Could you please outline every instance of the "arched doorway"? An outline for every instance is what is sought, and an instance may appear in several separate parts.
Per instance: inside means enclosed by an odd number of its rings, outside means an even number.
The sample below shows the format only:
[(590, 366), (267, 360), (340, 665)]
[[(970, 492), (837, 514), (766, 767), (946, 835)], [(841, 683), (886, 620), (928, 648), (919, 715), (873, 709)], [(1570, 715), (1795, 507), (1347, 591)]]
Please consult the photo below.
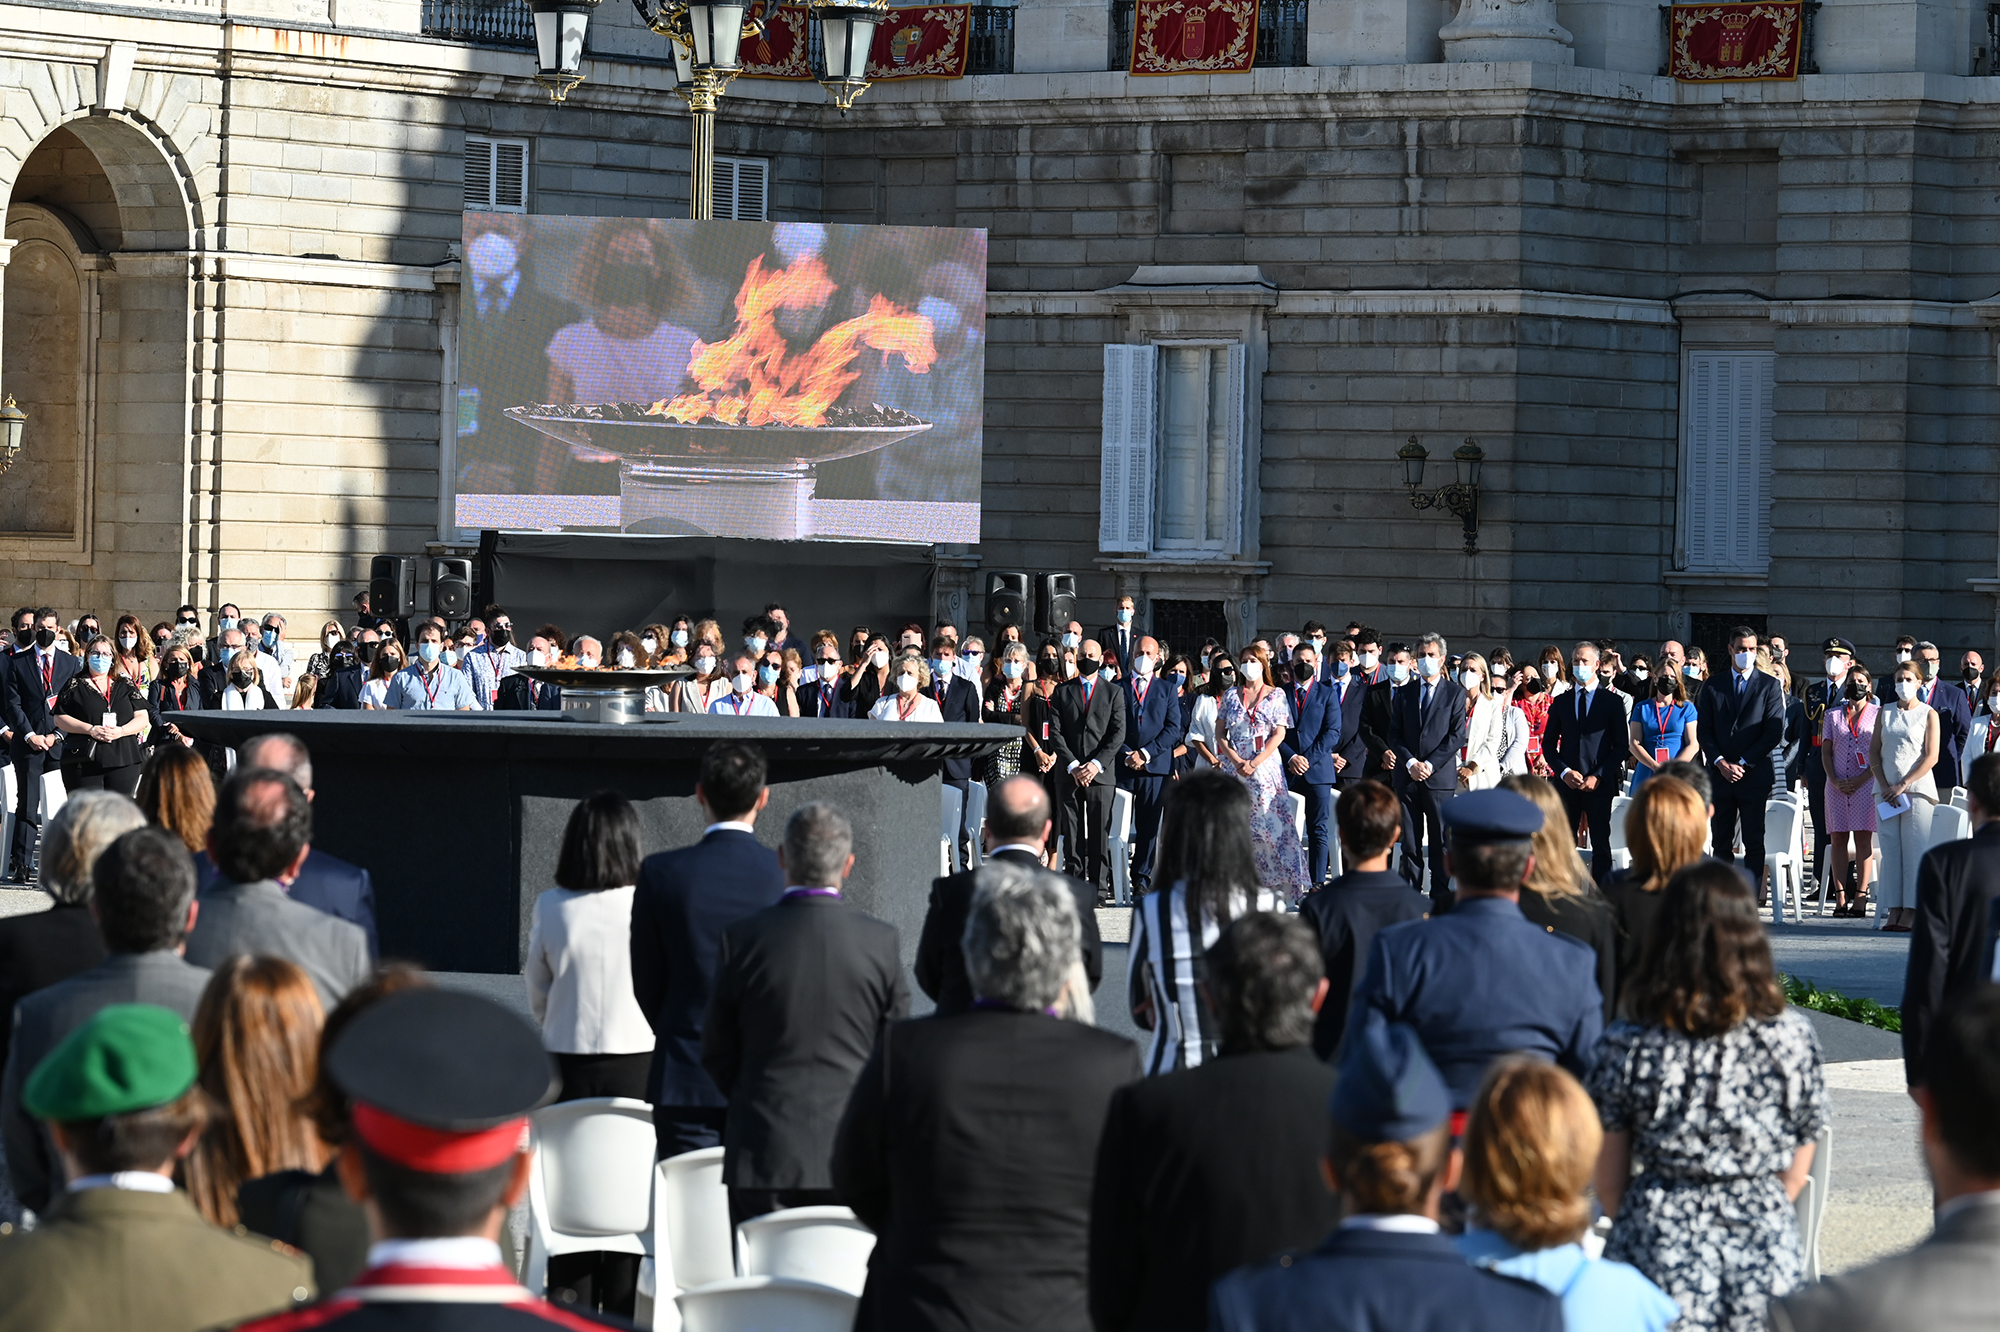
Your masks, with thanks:
[(179, 172), (147, 132), (121, 117), (97, 113), (74, 119), (45, 133), (11, 184), (5, 218), (4, 268), (0, 268), (0, 391), (13, 394), (29, 417), (22, 456), (0, 481), (0, 560), (17, 572), (22, 598), (76, 610), (166, 612), (185, 598), (188, 581), (191, 217)]

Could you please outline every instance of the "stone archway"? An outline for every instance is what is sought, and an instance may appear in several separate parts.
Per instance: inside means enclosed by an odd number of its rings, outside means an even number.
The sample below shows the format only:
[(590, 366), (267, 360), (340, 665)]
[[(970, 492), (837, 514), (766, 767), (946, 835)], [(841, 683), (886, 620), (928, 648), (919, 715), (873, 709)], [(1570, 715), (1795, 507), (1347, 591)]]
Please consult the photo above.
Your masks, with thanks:
[(181, 172), (147, 129), (124, 117), (100, 112), (76, 116), (44, 132), (11, 183), (0, 285), (0, 391), (13, 393), (30, 418), (21, 459), (0, 483), (0, 559), (16, 571), (24, 598), (74, 610), (159, 612), (184, 600), (189, 579), (190, 374), (193, 217)]

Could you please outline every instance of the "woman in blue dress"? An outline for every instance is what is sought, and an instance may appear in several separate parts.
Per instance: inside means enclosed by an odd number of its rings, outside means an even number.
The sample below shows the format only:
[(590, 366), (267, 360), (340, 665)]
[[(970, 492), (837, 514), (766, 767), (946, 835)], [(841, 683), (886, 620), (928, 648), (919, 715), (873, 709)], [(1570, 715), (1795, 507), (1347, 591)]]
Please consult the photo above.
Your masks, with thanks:
[(1697, 708), (1688, 700), (1681, 678), (1676, 675), (1662, 674), (1654, 679), (1652, 695), (1635, 701), (1630, 720), (1630, 744), (1635, 766), (1630, 792), (1635, 793), (1647, 778), (1667, 762), (1678, 760), (1697, 761), (1700, 750), (1697, 734)]

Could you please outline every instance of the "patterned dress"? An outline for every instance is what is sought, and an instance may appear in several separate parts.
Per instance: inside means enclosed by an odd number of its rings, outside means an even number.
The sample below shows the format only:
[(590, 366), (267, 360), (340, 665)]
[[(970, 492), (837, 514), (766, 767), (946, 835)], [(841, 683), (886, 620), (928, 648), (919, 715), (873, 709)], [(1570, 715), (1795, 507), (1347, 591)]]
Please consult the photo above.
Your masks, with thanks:
[(1529, 773), (1548, 777), (1550, 770), (1543, 753), (1543, 739), (1551, 705), (1551, 695), (1546, 692), (1518, 699), (1512, 704), (1523, 713), (1528, 723), (1527, 766)]
[[(1851, 717), (1846, 705), (1826, 709), (1822, 725), (1822, 759), (1830, 775), (1846, 780), (1867, 774), (1871, 744), (1880, 709), (1873, 702), (1865, 704), (1858, 718)], [(1846, 795), (1830, 781), (1826, 784), (1824, 805), (1828, 831), (1874, 833), (1878, 827), (1877, 804), (1873, 779), (1863, 781), (1852, 795)]]
[[(1293, 821), (1279, 755), (1273, 755), (1247, 779), (1252, 801), (1251, 832), (1260, 883), (1294, 903), (1308, 888), (1308, 863)], [(1282, 689), (1268, 689), (1255, 708), (1246, 709), (1240, 688), (1226, 691), (1220, 700), (1218, 726), (1237, 755), (1246, 760), (1261, 752), (1276, 729), (1293, 725), (1289, 707)]]
[(1802, 1282), (1802, 1258), (1794, 1217), (1780, 1174), (1828, 1120), (1828, 1103), (1816, 1035), (1800, 1011), (1789, 1007), (1772, 1019), (1750, 1019), (1720, 1037), (1696, 1039), (1663, 1027), (1612, 1023), (1597, 1047), (1586, 1083), (1607, 1131), (1629, 1132), (1635, 1167), (1602, 1257), (1631, 1264), (1669, 1294), (1684, 1312), (1676, 1332), (1762, 1332), (1770, 1299), (1789, 1293)]

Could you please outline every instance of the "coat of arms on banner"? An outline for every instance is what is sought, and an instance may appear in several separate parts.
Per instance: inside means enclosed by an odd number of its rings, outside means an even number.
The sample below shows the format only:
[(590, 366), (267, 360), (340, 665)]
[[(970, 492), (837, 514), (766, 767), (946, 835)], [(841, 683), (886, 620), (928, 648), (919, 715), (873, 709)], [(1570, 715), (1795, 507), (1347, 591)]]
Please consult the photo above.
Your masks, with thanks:
[(969, 53), (969, 4), (945, 4), (889, 10), (875, 32), (866, 76), (875, 81), (908, 78), (962, 78)]
[(746, 11), (746, 19), (762, 20), (762, 28), (758, 35), (743, 39), (738, 55), (742, 77), (801, 80), (810, 80), (813, 73), (808, 57), (808, 11), (803, 5), (773, 5), (767, 0), (755, 0)]
[(1761, 3), (1736, 3), (1671, 6), (1670, 23), (1670, 75), (1680, 81), (1733, 81), (1792, 80), (1798, 76), (1803, 44), (1803, 6), (1800, 0), (1767, 0)]
[(1254, 63), (1258, 21), (1258, 0), (1135, 0), (1134, 39), (1128, 72), (1137, 75), (1161, 75), (1183, 73), (1231, 73), (1248, 71)]

